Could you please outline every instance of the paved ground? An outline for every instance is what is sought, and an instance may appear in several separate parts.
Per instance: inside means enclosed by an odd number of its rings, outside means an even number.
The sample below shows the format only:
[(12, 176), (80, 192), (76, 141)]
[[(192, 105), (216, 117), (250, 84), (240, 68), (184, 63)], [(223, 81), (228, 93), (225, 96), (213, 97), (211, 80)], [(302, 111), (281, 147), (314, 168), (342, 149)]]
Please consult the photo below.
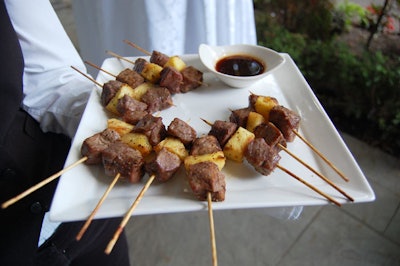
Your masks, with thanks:
[[(277, 213), (270, 209), (216, 211), (214, 215), (219, 261), (219, 265), (352, 265), (400, 265), (400, 161), (347, 135), (342, 136), (376, 193), (375, 202), (344, 206), (340, 208), (333, 206), (306, 206), (298, 220), (284, 220), (275, 218)], [(208, 217), (206, 212), (157, 215), (134, 217), (128, 224), (126, 231), (129, 237), (132, 265), (211, 265), (208, 225)], [(70, 4), (70, 0), (53, 0), (54, 6), (72, 40), (79, 47), (75, 32), (75, 26)], [(365, 5), (367, 1), (355, 1)]]

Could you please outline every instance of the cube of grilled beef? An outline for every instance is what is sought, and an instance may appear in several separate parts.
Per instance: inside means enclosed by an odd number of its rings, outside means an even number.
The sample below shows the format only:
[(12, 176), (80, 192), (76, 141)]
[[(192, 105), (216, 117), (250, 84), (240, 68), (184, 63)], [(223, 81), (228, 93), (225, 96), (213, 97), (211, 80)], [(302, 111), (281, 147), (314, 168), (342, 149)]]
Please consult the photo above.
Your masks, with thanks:
[(121, 82), (116, 80), (111, 80), (103, 84), (102, 92), (101, 97), (101, 102), (102, 106), (106, 106), (111, 100), (122, 86), (124, 83)]
[(153, 50), (153, 51), (150, 58), (150, 62), (153, 63), (154, 63), (163, 67), (167, 62), (169, 60), (169, 56), (166, 55), (158, 51)]
[(137, 60), (136, 58), (134, 65), (133, 70), (137, 72), (138, 73), (142, 73), (142, 72), (144, 68), (149, 62), (147, 61), (143, 58), (138, 58)]
[(189, 124), (178, 118), (174, 118), (174, 120), (172, 121), (168, 127), (167, 131), (168, 135), (178, 138), (185, 146), (190, 146), (190, 145), (194, 140), (195, 139), (197, 134), (195, 129), (190, 126)]
[(263, 175), (269, 175), (275, 168), (281, 158), (278, 152), (280, 152), (276, 148), (269, 146), (263, 138), (256, 138), (251, 142), (250, 142), (245, 151), (245, 157), (248, 162), (255, 168), (255, 170)]
[(230, 122), (228, 121), (216, 120), (213, 124), (208, 134), (216, 137), (221, 147), (224, 147), (227, 142), (236, 131), (238, 127), (236, 123)]
[(160, 86), (165, 87), (169, 90), (171, 94), (175, 94), (180, 92), (180, 87), (183, 80), (182, 74), (176, 69), (172, 67), (168, 66), (169, 67), (164, 67), (160, 74), (160, 78), (159, 83)]
[(230, 122), (232, 122), (236, 124), (241, 127), (246, 128), (248, 118), (249, 114), (252, 110), (251, 108), (247, 107), (245, 108), (244, 108), (233, 110), (232, 109), (231, 114), (229, 118)]
[(85, 162), (87, 164), (97, 164), (101, 163), (101, 152), (106, 148), (112, 143), (120, 140), (120, 136), (117, 131), (110, 129), (106, 129), (101, 132), (97, 133), (92, 136), (85, 139), (82, 144), (81, 149), (81, 155), (88, 158)]
[(116, 80), (127, 84), (133, 88), (135, 88), (141, 84), (145, 82), (145, 80), (139, 73), (132, 69), (126, 68), (117, 75)]
[(197, 69), (191, 66), (188, 66), (181, 71), (181, 72), (183, 79), (180, 86), (180, 92), (185, 93), (194, 89), (198, 87), (202, 84), (203, 80), (203, 73)]
[(102, 151), (102, 161), (105, 171), (106, 175), (113, 177), (119, 173), (122, 179), (125, 179), (132, 183), (136, 183), (140, 181), (144, 174), (144, 160), (141, 153), (137, 150), (132, 148), (128, 145), (122, 142), (114, 142)]
[(142, 96), (141, 101), (147, 104), (148, 105), (147, 112), (152, 113), (166, 109), (172, 106), (173, 104), (172, 98), (170, 93), (168, 89), (167, 88), (161, 87), (156, 86), (156, 87), (149, 88), (147, 92)]
[(128, 95), (124, 95), (121, 99), (118, 100), (117, 106), (116, 108), (119, 114), (123, 115), (125, 112), (132, 111), (146, 111), (147, 109), (147, 104), (137, 100), (133, 98)]
[(156, 117), (150, 114), (146, 114), (141, 120), (140, 119), (132, 131), (133, 132), (142, 133), (146, 135), (149, 139), (150, 144), (153, 146), (157, 145), (160, 141), (166, 137), (167, 132), (165, 126), (162, 121), (162, 117)]
[(148, 162), (146, 162), (145, 167), (146, 172), (150, 175), (155, 175), (157, 180), (161, 182), (165, 182), (171, 179), (173, 176), (179, 169), (182, 162), (176, 154), (169, 151), (165, 148), (163, 148)]
[(121, 118), (123, 121), (133, 125), (135, 125), (142, 119), (147, 115), (150, 114), (146, 111), (133, 111), (127, 110), (129, 111), (125, 111), (122, 115)]
[(281, 132), (273, 123), (269, 122), (268, 123), (264, 123), (260, 125), (255, 128), (253, 133), (254, 133), (256, 138), (264, 138), (264, 139), (268, 145), (272, 147), (276, 147), (278, 150), (282, 150), (281, 149), (278, 144), (279, 144), (285, 147), (287, 146), (286, 140)]
[(281, 131), (287, 142), (291, 142), (295, 139), (296, 135), (293, 131), (294, 130), (298, 130), (300, 124), (300, 120), (301, 120), (300, 116), (293, 111), (283, 106), (278, 105), (272, 108), (269, 114), (269, 121), (271, 122)]
[(187, 177), (191, 188), (195, 196), (200, 200), (207, 200), (207, 195), (210, 191), (211, 195), (212, 201), (224, 201), (225, 197), (226, 185), (225, 178), (224, 174), (220, 171), (218, 167), (215, 163), (209, 161), (201, 162), (196, 164), (190, 165), (187, 171)]
[(214, 153), (220, 151), (222, 151), (221, 147), (216, 137), (212, 135), (205, 135), (195, 139), (192, 144), (192, 146), (190, 152), (191, 155), (201, 155)]

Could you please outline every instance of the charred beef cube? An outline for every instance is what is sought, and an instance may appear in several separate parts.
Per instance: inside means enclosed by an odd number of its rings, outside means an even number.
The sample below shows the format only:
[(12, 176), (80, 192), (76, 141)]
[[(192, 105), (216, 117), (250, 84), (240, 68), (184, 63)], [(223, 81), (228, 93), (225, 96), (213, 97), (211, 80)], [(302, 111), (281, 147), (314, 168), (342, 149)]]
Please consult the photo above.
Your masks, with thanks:
[(102, 153), (102, 161), (105, 171), (106, 175), (113, 177), (119, 173), (123, 179), (127, 179), (130, 183), (136, 183), (140, 181), (144, 174), (144, 160), (141, 153), (139, 151), (132, 148), (128, 145), (124, 143), (120, 142), (114, 142), (104, 149)]
[(249, 114), (252, 110), (251, 108), (247, 107), (245, 108), (238, 109), (236, 110), (232, 110), (231, 114), (229, 118), (230, 122), (234, 123), (241, 127), (246, 128), (248, 118)]
[(118, 103), (116, 108), (119, 114), (123, 114), (129, 111), (146, 111), (147, 109), (147, 104), (144, 103), (133, 98), (128, 95), (124, 95), (121, 99), (118, 100)]
[(142, 73), (142, 72), (145, 67), (149, 62), (148, 63), (145, 59), (141, 58), (139, 58), (135, 60), (135, 63), (133, 69), (135, 71), (138, 73)]
[(102, 92), (101, 97), (101, 104), (104, 106), (106, 106), (111, 100), (122, 86), (124, 83), (121, 82), (116, 80), (111, 80), (103, 84)]
[(133, 132), (142, 133), (146, 135), (149, 139), (151, 145), (154, 146), (158, 144), (161, 140), (165, 138), (167, 132), (165, 126), (162, 121), (162, 117), (156, 117), (150, 114), (147, 114), (137, 123), (133, 130)]
[(150, 175), (155, 175), (157, 180), (161, 182), (165, 182), (171, 179), (174, 174), (178, 171), (182, 162), (179, 157), (175, 154), (169, 151), (165, 147), (158, 152), (154, 158), (145, 164), (145, 168), (146, 172)]
[(166, 55), (158, 51), (153, 50), (153, 51), (150, 58), (150, 62), (153, 63), (154, 63), (163, 67), (167, 62), (169, 60), (169, 56)]
[(207, 199), (207, 195), (209, 192), (211, 193), (212, 201), (224, 201), (225, 197), (226, 186), (225, 177), (223, 173), (219, 170), (217, 165), (212, 162), (207, 161), (191, 165), (187, 171), (187, 177), (191, 188), (194, 194), (198, 199), (203, 201)]
[(170, 124), (168, 127), (167, 131), (168, 135), (178, 138), (185, 146), (189, 146), (194, 140), (195, 139), (197, 134), (194, 128), (193, 128), (188, 124), (182, 120), (178, 118), (174, 118), (174, 119)]
[(254, 129), (254, 133), (256, 138), (264, 138), (264, 139), (268, 145), (272, 147), (276, 147), (279, 151), (280, 149), (281, 148), (277, 145), (279, 144), (285, 147), (287, 146), (286, 140), (281, 132), (273, 123), (269, 122), (269, 123), (262, 124), (258, 126)]
[(214, 153), (220, 151), (222, 151), (221, 147), (216, 137), (211, 135), (205, 135), (195, 139), (193, 142), (190, 152), (191, 155), (201, 155)]
[(189, 67), (184, 68), (181, 72), (183, 78), (182, 82), (180, 86), (180, 92), (185, 93), (194, 89), (198, 87), (202, 84), (203, 80), (203, 73), (197, 69), (191, 66), (187, 66)]
[(85, 162), (87, 164), (97, 164), (101, 163), (101, 155), (102, 151), (106, 148), (112, 143), (120, 140), (120, 136), (117, 131), (110, 129), (106, 129), (101, 132), (94, 135), (84, 140), (81, 147), (81, 155), (88, 158)]
[(179, 71), (172, 67), (164, 67), (160, 74), (159, 86), (165, 87), (169, 90), (171, 94), (175, 94), (180, 92), (180, 86), (183, 80), (182, 74)]
[(146, 93), (142, 96), (141, 101), (147, 104), (148, 105), (147, 112), (152, 113), (166, 109), (172, 106), (173, 104), (172, 98), (170, 93), (168, 89), (163, 87), (153, 87), (148, 89)]
[(255, 170), (263, 175), (269, 175), (275, 168), (281, 158), (276, 148), (269, 146), (263, 138), (255, 138), (247, 147), (245, 153), (245, 157), (250, 164), (255, 168)]
[(212, 135), (216, 137), (221, 147), (224, 147), (227, 142), (236, 131), (238, 127), (236, 123), (228, 122), (229, 121), (216, 120), (213, 124), (211, 130), (209, 131), (209, 135)]
[(116, 80), (127, 84), (133, 88), (135, 88), (141, 84), (144, 83), (145, 80), (144, 79), (139, 73), (134, 70), (128, 68), (120, 72), (116, 78)]
[(269, 116), (269, 121), (275, 125), (281, 131), (287, 142), (291, 142), (295, 139), (296, 135), (293, 131), (294, 130), (298, 130), (300, 123), (300, 116), (293, 111), (283, 106), (276, 106), (271, 109)]
[(121, 117), (123, 121), (133, 125), (135, 125), (142, 119), (147, 115), (148, 115), (148, 112), (146, 111), (133, 111), (127, 110), (129, 111), (124, 112)]

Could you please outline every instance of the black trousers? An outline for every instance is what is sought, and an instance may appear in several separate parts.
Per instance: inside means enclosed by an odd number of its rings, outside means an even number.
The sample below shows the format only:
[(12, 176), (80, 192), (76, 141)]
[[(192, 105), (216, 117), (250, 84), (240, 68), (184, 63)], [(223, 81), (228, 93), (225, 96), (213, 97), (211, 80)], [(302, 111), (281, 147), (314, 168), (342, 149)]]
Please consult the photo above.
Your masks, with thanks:
[[(56, 180), (5, 209), (0, 209), (0, 264), (9, 266), (18, 265), (26, 266), (33, 265), (93, 265), (129, 265), (129, 260), (125, 235), (122, 235), (112, 253), (106, 257), (103, 252), (113, 233), (117, 228), (120, 219), (107, 219), (94, 221), (84, 236), (79, 242), (75, 242), (75, 237), (84, 222), (63, 223), (49, 240), (38, 250), (37, 244), (44, 215), (49, 209), (57, 182)], [(37, 122), (25, 112), (21, 110), (16, 113), (10, 128), (0, 128), (2, 132), (0, 140), (0, 202), (2, 203), (62, 169), (70, 146), (70, 139), (62, 135), (42, 132)]]

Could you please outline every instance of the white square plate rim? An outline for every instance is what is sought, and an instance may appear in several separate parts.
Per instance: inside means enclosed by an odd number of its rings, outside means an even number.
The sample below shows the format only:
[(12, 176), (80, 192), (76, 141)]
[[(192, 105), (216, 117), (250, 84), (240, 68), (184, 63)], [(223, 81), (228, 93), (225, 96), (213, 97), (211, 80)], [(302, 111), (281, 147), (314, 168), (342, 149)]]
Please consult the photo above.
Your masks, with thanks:
[[(208, 133), (208, 126), (201, 122), (197, 112), (202, 112), (203, 118), (213, 121), (217, 119), (227, 120), (229, 113), (228, 109), (245, 108), (249, 91), (259, 94), (274, 96), (284, 105), (299, 113), (302, 118), (301, 133), (338, 166), (350, 179), (349, 183), (344, 181), (309, 150), (307, 146), (297, 138), (293, 143), (289, 143), (288, 148), (307, 160), (310, 165), (330, 178), (355, 199), (355, 203), (373, 201), (375, 197), (373, 190), (355, 160), (294, 62), (288, 54), (282, 54), (286, 59), (284, 65), (272, 74), (250, 88), (230, 88), (223, 84), (203, 67), (197, 55), (185, 55), (181, 56), (188, 64), (204, 71), (205, 85), (195, 91), (173, 96), (175, 106), (160, 113), (166, 127), (174, 117), (179, 116), (193, 126), (201, 134)], [(224, 172), (227, 177), (226, 201), (213, 204), (213, 210), (242, 208), (278, 207), (302, 205), (324, 205), (329, 203), (326, 199), (278, 170), (269, 176), (264, 177), (255, 172), (249, 165), (227, 162)], [(100, 166), (87, 166), (82, 164), (67, 172), (60, 177), (50, 210), (50, 220), (55, 221), (68, 221), (83, 220), (88, 217), (111, 181), (111, 178), (106, 178)], [(184, 174), (180, 172), (179, 177), (165, 184), (155, 184), (151, 186), (132, 215), (144, 215), (204, 210), (208, 208), (206, 203), (198, 201), (194, 198), (184, 179)], [(80, 159), (80, 146), (84, 139), (104, 129), (109, 115), (100, 104), (100, 89), (98, 88), (92, 92), (66, 161), (65, 167)], [(138, 184), (118, 183), (97, 213), (95, 218), (103, 218), (123, 216), (144, 184), (145, 180)], [(282, 158), (280, 163), (320, 189), (332, 196), (341, 203), (349, 203), (346, 198), (295, 161), (286, 154), (281, 154)], [(108, 58), (102, 63), (102, 68), (117, 74), (126, 67), (131, 67), (130, 63), (114, 58)], [(97, 80), (101, 84), (114, 77), (100, 71)], [(212, 105), (221, 102), (219, 97), (228, 98), (229, 103), (216, 107)], [(208, 101), (207, 108), (202, 107), (197, 105), (201, 99)], [(136, 56), (128, 59), (134, 61)], [(206, 112), (210, 110), (219, 112)]]

